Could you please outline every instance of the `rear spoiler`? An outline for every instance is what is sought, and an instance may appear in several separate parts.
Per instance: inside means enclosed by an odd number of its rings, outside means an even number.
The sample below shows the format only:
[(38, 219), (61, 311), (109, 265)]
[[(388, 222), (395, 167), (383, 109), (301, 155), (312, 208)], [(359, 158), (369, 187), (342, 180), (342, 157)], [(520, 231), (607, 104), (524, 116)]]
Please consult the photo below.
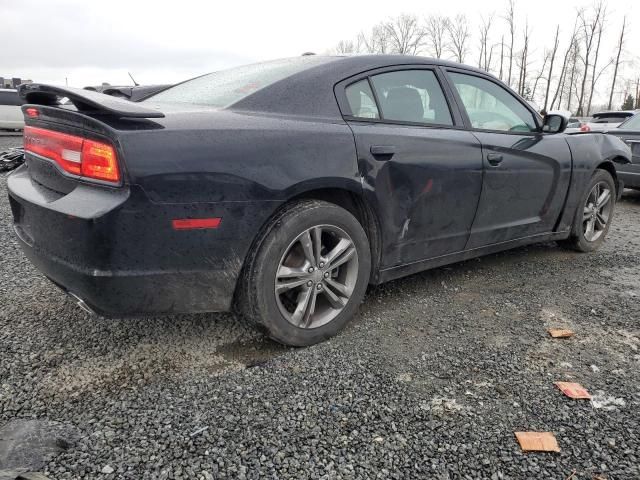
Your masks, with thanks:
[(162, 112), (128, 101), (93, 91), (70, 87), (61, 87), (43, 84), (34, 83), (30, 84), (23, 84), (18, 87), (19, 94), (27, 103), (50, 106), (60, 105), (59, 99), (67, 97), (79, 111), (100, 113), (127, 118), (161, 118), (165, 116)]

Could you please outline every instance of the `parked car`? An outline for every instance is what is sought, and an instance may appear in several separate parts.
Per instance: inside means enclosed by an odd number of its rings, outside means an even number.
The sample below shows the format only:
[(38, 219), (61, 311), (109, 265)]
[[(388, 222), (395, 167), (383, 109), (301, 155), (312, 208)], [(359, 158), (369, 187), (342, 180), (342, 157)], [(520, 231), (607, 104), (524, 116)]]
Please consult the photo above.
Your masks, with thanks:
[(622, 139), (631, 148), (632, 156), (632, 163), (616, 165), (618, 176), (624, 183), (625, 188), (640, 189), (640, 112), (624, 122), (617, 128), (609, 130), (608, 133), (616, 136)]
[(20, 106), (24, 103), (18, 94), (17, 90), (9, 89), (0, 89), (0, 129), (9, 130), (19, 130), (23, 128), (24, 124), (24, 118)]
[(567, 130), (566, 128), (565, 133), (577, 133), (587, 131), (587, 122), (582, 119), (575, 117), (571, 117), (568, 121)]
[[(111, 316), (232, 310), (263, 328), (269, 336), (287, 345), (311, 345), (334, 335), (353, 317), (369, 286), (431, 268), (535, 242), (559, 240), (584, 253), (600, 247), (611, 225), (618, 188), (614, 162), (630, 162), (630, 149), (618, 138), (606, 135), (565, 135), (566, 118), (552, 114), (543, 119), (520, 97), (487, 72), (455, 63), (419, 57), (376, 55), (353, 57), (307, 56), (240, 67), (186, 81), (137, 104), (86, 90), (35, 84), (20, 87), (24, 99), (26, 163), (7, 178), (16, 235), (29, 260), (87, 309)], [(55, 106), (55, 98), (68, 97), (76, 108)]]
[(581, 131), (586, 132), (595, 131), (593, 132), (602, 131), (606, 131), (610, 129), (618, 127), (623, 122), (634, 115), (636, 111), (606, 111), (594, 114), (590, 121), (589, 121), (581, 127)]

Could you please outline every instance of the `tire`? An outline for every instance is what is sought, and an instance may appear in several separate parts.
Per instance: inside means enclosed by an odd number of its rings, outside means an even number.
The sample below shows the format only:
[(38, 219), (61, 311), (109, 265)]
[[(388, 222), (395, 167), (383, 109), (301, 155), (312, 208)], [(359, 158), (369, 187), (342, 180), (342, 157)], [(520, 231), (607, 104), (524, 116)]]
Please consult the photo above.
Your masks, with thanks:
[[(580, 252), (591, 252), (597, 250), (603, 243), (613, 220), (616, 200), (616, 190), (615, 183), (610, 173), (604, 170), (598, 169), (594, 173), (584, 194), (577, 208), (570, 236), (563, 244), (568, 247)], [(610, 198), (599, 208), (594, 207), (595, 192), (596, 186), (600, 187), (599, 195), (603, 195), (605, 189), (609, 190)], [(588, 210), (592, 211), (589, 217)], [(589, 228), (594, 228), (590, 232)]]
[(337, 205), (317, 200), (302, 200), (284, 207), (261, 232), (245, 264), (238, 288), (235, 305), (237, 313), (246, 320), (261, 327), (272, 339), (289, 346), (310, 346), (332, 337), (348, 323), (357, 311), (368, 286), (371, 268), (370, 246), (364, 229), (353, 215)]

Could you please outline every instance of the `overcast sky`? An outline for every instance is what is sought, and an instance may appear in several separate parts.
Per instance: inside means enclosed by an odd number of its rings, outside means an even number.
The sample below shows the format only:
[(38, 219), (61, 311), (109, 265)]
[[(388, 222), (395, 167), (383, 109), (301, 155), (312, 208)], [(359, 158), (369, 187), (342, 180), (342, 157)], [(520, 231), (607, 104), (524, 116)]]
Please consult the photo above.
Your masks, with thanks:
[[(404, 13), (423, 15), (438, 13), (449, 15), (464, 12), (475, 25), (480, 17), (495, 12), (499, 18), (504, 12), (507, 0), (452, 0), (445, 2), (419, 0), (367, 1), (349, 0), (313, 2), (289, 1), (216, 1), (174, 0), (170, 2), (145, 0), (0, 0), (0, 29), (3, 45), (0, 49), (0, 76), (17, 76), (47, 83), (64, 84), (67, 77), (70, 86), (96, 85), (104, 81), (114, 84), (131, 84), (126, 71), (131, 72), (139, 83), (172, 83), (207, 72), (256, 61), (298, 55), (305, 51), (326, 52), (342, 39), (350, 39), (382, 20)], [(551, 43), (557, 22), (567, 36), (572, 28), (576, 7), (590, 5), (592, 0), (516, 0), (516, 10), (521, 34), (527, 17), (533, 30), (532, 51), (540, 52)], [(605, 56), (611, 56), (620, 30), (622, 16), (626, 14), (631, 25), (627, 45), (632, 54), (640, 54), (640, 47), (634, 52), (635, 45), (640, 45), (640, 3), (636, 0), (608, 0), (609, 24), (603, 50)], [(469, 64), (475, 62), (475, 56), (468, 59)], [(495, 36), (501, 35), (496, 26)], [(475, 27), (471, 32), (477, 38)], [(504, 26), (497, 20), (500, 30)]]

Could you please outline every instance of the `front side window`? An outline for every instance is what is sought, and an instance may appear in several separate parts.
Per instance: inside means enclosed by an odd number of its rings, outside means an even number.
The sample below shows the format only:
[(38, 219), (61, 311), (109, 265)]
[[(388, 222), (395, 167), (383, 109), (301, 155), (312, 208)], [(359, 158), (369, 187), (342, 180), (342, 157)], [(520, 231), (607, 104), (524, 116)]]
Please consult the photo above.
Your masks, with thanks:
[(471, 75), (456, 73), (448, 73), (462, 100), (465, 109), (473, 127), (478, 129), (517, 132), (536, 132), (538, 128), (532, 113), (506, 89), (491, 81)]
[(364, 79), (348, 86), (345, 90), (346, 97), (351, 111), (351, 116), (361, 118), (378, 119), (379, 115), (374, 96), (369, 85), (368, 81)]
[(434, 73), (429, 70), (403, 70), (371, 76), (371, 80), (377, 96), (382, 112), (382, 117), (386, 120), (400, 121), (418, 123), (448, 125), (453, 125), (451, 113), (441, 87)]

